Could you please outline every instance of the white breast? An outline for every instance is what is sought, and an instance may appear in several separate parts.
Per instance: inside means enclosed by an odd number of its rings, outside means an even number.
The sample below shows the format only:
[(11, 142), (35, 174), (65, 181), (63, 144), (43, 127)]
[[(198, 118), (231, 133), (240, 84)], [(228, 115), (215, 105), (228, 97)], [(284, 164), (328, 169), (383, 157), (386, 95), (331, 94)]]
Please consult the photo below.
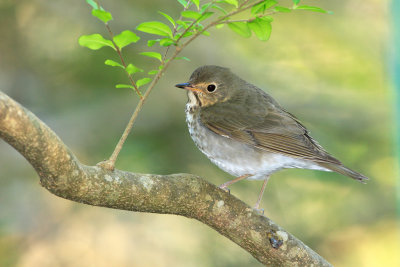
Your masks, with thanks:
[(221, 136), (211, 131), (201, 123), (199, 113), (194, 104), (195, 99), (191, 99), (189, 93), (189, 101), (186, 106), (186, 120), (188, 124), (189, 132), (193, 140), (199, 149), (215, 164), (220, 168), (230, 174), (236, 176), (240, 176), (246, 174), (253, 174), (248, 180), (262, 180), (274, 172), (286, 168), (301, 168), (326, 170), (316, 165), (309, 161), (288, 157), (277, 153), (273, 153), (250, 146), (232, 139), (226, 136)]

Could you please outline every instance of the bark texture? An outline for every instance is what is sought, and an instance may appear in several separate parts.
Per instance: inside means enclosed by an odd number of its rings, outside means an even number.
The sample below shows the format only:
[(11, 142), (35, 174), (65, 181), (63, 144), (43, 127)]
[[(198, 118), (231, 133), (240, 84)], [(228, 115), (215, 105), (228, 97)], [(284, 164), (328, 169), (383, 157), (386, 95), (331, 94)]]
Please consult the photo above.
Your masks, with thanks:
[(12, 146), (27, 159), (39, 175), (42, 186), (52, 193), (60, 197), (74, 201), (91, 205), (140, 212), (145, 212), (180, 215), (200, 221), (211, 227), (237, 244), (250, 253), (262, 263), (268, 266), (331, 266), (327, 261), (296, 238), (266, 217), (259, 214), (245, 203), (202, 178), (191, 174), (183, 174), (161, 175), (132, 173), (119, 170), (110, 171), (96, 166), (87, 166), (81, 163), (53, 131), (29, 111), (0, 91), (0, 137)]

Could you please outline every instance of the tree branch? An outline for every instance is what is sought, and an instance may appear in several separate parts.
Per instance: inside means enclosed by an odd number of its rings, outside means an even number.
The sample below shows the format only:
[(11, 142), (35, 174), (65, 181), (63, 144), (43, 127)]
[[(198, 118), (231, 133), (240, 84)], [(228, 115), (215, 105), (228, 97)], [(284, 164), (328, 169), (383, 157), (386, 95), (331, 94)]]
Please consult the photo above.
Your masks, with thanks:
[(91, 205), (132, 211), (182, 215), (203, 222), (231, 240), (253, 255), (257, 260), (268, 266), (331, 266), (329, 263), (299, 240), (267, 218), (259, 214), (243, 202), (200, 177), (190, 174), (161, 175), (132, 173), (119, 170), (110, 171), (96, 166), (87, 166), (79, 162), (72, 152), (68, 149), (54, 132), (34, 115), (0, 91), (0, 137), (12, 146), (24, 156), (34, 168), (40, 177), (41, 185), (54, 194), (63, 198)]

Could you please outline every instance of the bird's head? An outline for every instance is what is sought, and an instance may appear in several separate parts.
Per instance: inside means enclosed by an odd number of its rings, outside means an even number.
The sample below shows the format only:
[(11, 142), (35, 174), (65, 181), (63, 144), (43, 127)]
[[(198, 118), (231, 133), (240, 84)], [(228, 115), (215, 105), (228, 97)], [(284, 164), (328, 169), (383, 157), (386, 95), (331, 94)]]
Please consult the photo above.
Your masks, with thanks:
[(227, 68), (211, 65), (207, 65), (198, 68), (193, 72), (189, 80), (189, 82), (177, 84), (174, 86), (187, 90), (190, 99), (197, 102), (196, 104), (201, 107), (205, 107), (219, 103), (228, 101), (242, 86), (243, 80), (238, 77)]

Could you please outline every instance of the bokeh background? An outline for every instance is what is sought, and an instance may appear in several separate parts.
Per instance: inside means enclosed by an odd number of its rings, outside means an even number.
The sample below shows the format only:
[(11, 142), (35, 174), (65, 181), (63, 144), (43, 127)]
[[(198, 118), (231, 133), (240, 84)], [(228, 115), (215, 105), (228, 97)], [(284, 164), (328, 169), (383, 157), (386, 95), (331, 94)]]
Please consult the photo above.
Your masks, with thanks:
[[(285, 170), (272, 176), (262, 202), (266, 215), (299, 238), (336, 266), (400, 266), (399, 218), (396, 214), (396, 184), (398, 180), (396, 138), (395, 89), (394, 82), (400, 75), (393, 67), (397, 62), (394, 51), (400, 47), (399, 29), (399, 1), (359, 0), (315, 1), (303, 0), (303, 4), (318, 5), (335, 13), (330, 15), (302, 11), (274, 16), (272, 37), (269, 42), (260, 42), (254, 37), (246, 40), (225, 28), (211, 31), (211, 37), (201, 37), (182, 52), (192, 61), (175, 61), (152, 93), (119, 157), (116, 168), (136, 172), (165, 174), (186, 172), (201, 175), (213, 183), (220, 184), (232, 178), (209, 162), (197, 149), (190, 139), (184, 117), (185, 93), (173, 86), (179, 82), (185, 82), (196, 67), (206, 64), (214, 64), (229, 67), (236, 73), (270, 93), (290, 112), (296, 114), (325, 148), (349, 166), (371, 177), (370, 183), (363, 185), (338, 174), (304, 170)], [(42, 188), (32, 167), (11, 147), (0, 139), (0, 266), (262, 266), (252, 256), (213, 230), (196, 221), (177, 216), (135, 213), (83, 205), (56, 197)], [(138, 100), (130, 89), (115, 89), (114, 84), (127, 81), (124, 74), (103, 64), (106, 58), (118, 59), (111, 49), (91, 51), (78, 45), (78, 36), (98, 32), (107, 35), (104, 26), (90, 15), (90, 8), (84, 1), (0, 0), (0, 89), (21, 103), (49, 125), (73, 151), (83, 163), (93, 165), (110, 155)], [(114, 32), (135, 28), (141, 21), (164, 20), (156, 11), (161, 10), (177, 18), (181, 6), (175, 1), (148, 0), (138, 1), (100, 1), (114, 16), (111, 26)], [(137, 54), (148, 49), (145, 45), (148, 35), (138, 33), (144, 38), (124, 51), (127, 59), (147, 70), (154, 68), (153, 61)], [(241, 182), (230, 187), (232, 193), (251, 205), (255, 203), (262, 182)], [(290, 5), (292, 1), (286, 0), (281, 5)]]

